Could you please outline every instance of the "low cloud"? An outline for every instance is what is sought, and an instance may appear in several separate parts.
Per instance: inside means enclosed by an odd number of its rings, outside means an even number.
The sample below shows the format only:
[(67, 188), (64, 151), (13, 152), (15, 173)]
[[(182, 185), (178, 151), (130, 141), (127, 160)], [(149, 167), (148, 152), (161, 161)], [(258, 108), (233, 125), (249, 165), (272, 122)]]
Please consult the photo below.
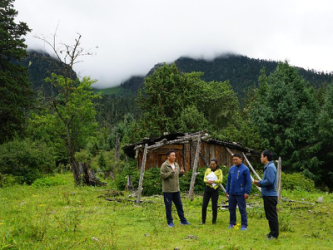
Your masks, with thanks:
[(90, 76), (98, 81), (95, 87), (104, 88), (118, 85), (133, 75), (145, 75), (157, 62), (171, 62), (182, 56), (186, 56), (210, 60), (221, 54), (231, 52), (255, 58), (278, 60), (289, 60), (290, 64), (306, 68), (311, 68), (321, 71), (333, 71), (331, 60), (333, 56), (333, 36), (331, 32), (333, 24), (333, 4), (329, 1), (292, 1), (267, 1), (263, 0), (253, 1), (242, 0), (238, 1), (216, 0), (205, 1), (187, 0), (178, 1), (174, 0), (140, 0), (105, 1), (101, 0), (92, 1), (66, 0), (15, 0), (15, 8), (20, 11), (16, 21), (25, 21), (33, 31), (27, 35), (26, 39), (29, 49), (42, 49), (45, 44), (32, 36), (40, 34), (50, 37), (55, 31), (58, 24), (57, 38), (59, 42), (72, 44), (78, 32), (82, 35), (82, 46), (92, 52), (92, 56), (82, 58), (83, 62), (76, 65), (75, 70), (82, 76)]

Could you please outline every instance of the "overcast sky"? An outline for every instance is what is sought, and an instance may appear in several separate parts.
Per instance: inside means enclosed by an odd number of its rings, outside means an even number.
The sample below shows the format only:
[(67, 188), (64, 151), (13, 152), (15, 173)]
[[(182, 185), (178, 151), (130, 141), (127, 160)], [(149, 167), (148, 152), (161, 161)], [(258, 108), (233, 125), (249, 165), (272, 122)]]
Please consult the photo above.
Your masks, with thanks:
[(25, 21), (32, 30), (25, 39), (29, 49), (44, 49), (43, 43), (32, 36), (41, 34), (51, 37), (59, 23), (57, 34), (58, 41), (63, 43), (72, 44), (77, 33), (82, 34), (82, 46), (93, 51), (93, 56), (82, 58), (83, 62), (76, 65), (75, 69), (82, 76), (90, 76), (99, 82), (93, 86), (100, 88), (115, 86), (133, 75), (144, 75), (158, 62), (171, 62), (182, 56), (189, 56), (195, 58), (213, 59), (217, 55), (227, 52), (232, 52), (254, 58), (278, 60), (289, 60), (290, 64), (306, 68), (329, 72), (333, 72), (333, 1), (284, 0), (275, 1), (259, 0), (126, 0), (16, 0), (14, 4), (15, 9), (19, 11), (17, 21)]

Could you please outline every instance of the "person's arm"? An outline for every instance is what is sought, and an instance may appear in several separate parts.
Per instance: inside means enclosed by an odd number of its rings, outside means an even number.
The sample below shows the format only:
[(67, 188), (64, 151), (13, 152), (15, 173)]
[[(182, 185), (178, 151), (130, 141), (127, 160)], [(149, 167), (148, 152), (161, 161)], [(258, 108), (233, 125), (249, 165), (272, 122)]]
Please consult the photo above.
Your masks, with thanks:
[(218, 185), (222, 183), (223, 177), (223, 173), (221, 169), (219, 169), (219, 173), (217, 174), (218, 180), (215, 180), (214, 183)]
[(206, 178), (208, 174), (208, 169), (206, 169), (204, 176), (204, 183), (207, 184), (208, 183), (208, 179)]
[(258, 181), (259, 186), (261, 187), (268, 186), (273, 184), (275, 180), (275, 172), (273, 168), (274, 167), (267, 167), (266, 170), (265, 177), (266, 178), (260, 181)]
[(249, 169), (247, 168), (246, 172), (244, 173), (246, 174), (245, 179), (246, 192), (245, 192), (248, 196), (250, 193), (250, 189), (251, 191), (252, 185), (251, 178)]
[(171, 177), (171, 176), (175, 174), (173, 170), (164, 165), (164, 166), (162, 165), (160, 172), (160, 177), (163, 179), (167, 179)]

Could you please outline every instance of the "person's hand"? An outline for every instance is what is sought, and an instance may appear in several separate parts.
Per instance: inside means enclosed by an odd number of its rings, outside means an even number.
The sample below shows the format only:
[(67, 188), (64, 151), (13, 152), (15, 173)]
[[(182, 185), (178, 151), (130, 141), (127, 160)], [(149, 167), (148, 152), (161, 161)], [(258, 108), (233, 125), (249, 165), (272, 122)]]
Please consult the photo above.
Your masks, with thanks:
[(173, 170), (176, 174), (177, 170), (175, 167)]
[(186, 172), (185, 171), (183, 167), (180, 169), (181, 174), (182, 173)]
[(226, 195), (229, 199), (229, 194), (227, 193), (226, 194)]
[(248, 194), (244, 194), (244, 198), (247, 199), (248, 199), (249, 195)]
[(215, 182), (212, 180), (208, 180), (207, 183), (211, 185)]
[(253, 184), (259, 187), (259, 185), (258, 180), (255, 180), (254, 179)]

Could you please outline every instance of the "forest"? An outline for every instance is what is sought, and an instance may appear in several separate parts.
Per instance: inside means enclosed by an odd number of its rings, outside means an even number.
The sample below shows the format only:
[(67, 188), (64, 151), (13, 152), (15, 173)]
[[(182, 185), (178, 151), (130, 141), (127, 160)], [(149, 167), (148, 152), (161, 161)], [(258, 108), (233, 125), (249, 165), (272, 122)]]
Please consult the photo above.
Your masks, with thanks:
[[(53, 51), (53, 55), (40, 51), (28, 51), (24, 36), (32, 31), (27, 23), (14, 21), (18, 13), (14, 8), (13, 0), (2, 0), (0, 4), (0, 233), (0, 249), (235, 249), (331, 249), (332, 235), (331, 229), (333, 208), (333, 74), (291, 66), (287, 61), (281, 62), (249, 58), (241, 55), (222, 55), (210, 61), (182, 57), (172, 63), (157, 63), (144, 77), (134, 76), (119, 86), (107, 89), (93, 89), (96, 80), (86, 76), (78, 77), (73, 66), (90, 54), (81, 46), (82, 36), (78, 34), (72, 44), (58, 44), (55, 33), (51, 41), (40, 35), (35, 38), (42, 40)], [(266, 149), (274, 151), (274, 160), (282, 157), (282, 196), (288, 200), (278, 204), (279, 220), (281, 235), (274, 243), (262, 240), (267, 227), (261, 198), (257, 189), (252, 188), (248, 202), (249, 231), (244, 232), (238, 231), (238, 225), (227, 232), (229, 214), (224, 206), (229, 201), (221, 194), (217, 225), (199, 226), (202, 196), (205, 185), (202, 176), (205, 169), (199, 167), (197, 180), (194, 188), (195, 196), (190, 200), (185, 197), (190, 187), (192, 168), (179, 180), (186, 216), (193, 225), (182, 227), (177, 224), (171, 232), (165, 223), (160, 174), (159, 168), (151, 168), (145, 171), (142, 193), (143, 197), (134, 203), (140, 175), (136, 159), (130, 159), (121, 148), (147, 138), (155, 138), (172, 133), (190, 133), (205, 130), (214, 138), (243, 146), (259, 153)], [(252, 162), (260, 176), (263, 172), (262, 165), (258, 162)], [(225, 184), (230, 166), (222, 166)], [(128, 189), (128, 178), (132, 179), (134, 191)]]
[[(318, 189), (332, 191), (333, 170), (333, 125), (333, 74), (293, 67), (286, 62), (265, 61), (238, 55), (224, 55), (210, 61), (181, 58), (171, 64), (162, 63), (156, 64), (144, 78), (133, 77), (116, 88), (105, 90), (95, 90), (92, 85), (97, 81), (88, 77), (78, 78), (73, 68), (76, 59), (83, 55), (84, 49), (80, 47), (80, 36), (73, 45), (67, 45), (66, 52), (67, 61), (61, 58), (61, 50), (56, 50), (55, 44), (49, 44), (54, 50), (56, 56), (52, 57), (45, 53), (28, 51), (23, 38), (30, 30), (26, 23), (15, 23), (13, 18), (18, 13), (12, 8), (11, 1), (5, 1), (1, 7), (1, 99), (0, 103), (1, 113), (0, 160), (1, 186), (9, 183), (31, 184), (38, 178), (64, 169), (73, 171), (79, 162), (86, 163), (93, 171), (117, 177), (133, 162), (122, 153), (116, 152), (119, 148), (147, 137), (160, 137), (163, 133), (184, 132), (193, 132), (205, 129), (216, 138), (224, 140), (234, 141), (259, 152), (266, 148), (272, 150), (276, 157), (282, 157), (285, 174), (298, 173), (313, 181)], [(80, 184), (80, 178), (74, 174), (76, 184)]]

